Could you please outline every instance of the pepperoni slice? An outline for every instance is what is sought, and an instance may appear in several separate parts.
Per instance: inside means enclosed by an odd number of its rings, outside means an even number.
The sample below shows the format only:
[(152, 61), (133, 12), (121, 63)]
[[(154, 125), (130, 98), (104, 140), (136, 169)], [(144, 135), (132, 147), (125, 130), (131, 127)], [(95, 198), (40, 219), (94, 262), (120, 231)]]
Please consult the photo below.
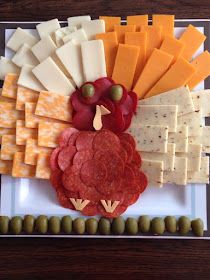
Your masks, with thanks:
[(52, 185), (55, 189), (60, 188), (62, 188), (63, 187), (61, 177), (62, 179), (62, 171), (60, 169), (56, 169), (52, 171), (51, 170), (50, 181)]
[(77, 167), (79, 169), (81, 168), (82, 164), (86, 162), (88, 160), (92, 159), (94, 154), (92, 149), (90, 150), (83, 150), (76, 153), (73, 159), (73, 166)]
[(140, 195), (141, 194), (137, 193), (131, 194), (132, 193), (127, 193), (124, 197), (123, 205), (124, 205), (128, 206), (133, 204), (139, 199)]
[(76, 140), (78, 136), (80, 133), (79, 131), (73, 134), (69, 137), (68, 145), (70, 145), (75, 146)]
[(127, 95), (125, 100), (124, 101), (120, 106), (120, 108), (122, 112), (123, 115), (127, 115), (134, 112), (133, 109), (133, 103), (132, 98), (128, 95)]
[(141, 193), (144, 192), (148, 184), (148, 180), (146, 176), (143, 172), (139, 171), (139, 175), (138, 178), (140, 186), (141, 192)]
[(122, 112), (119, 107), (120, 106), (116, 106), (115, 108), (115, 112), (112, 114), (110, 114), (102, 116), (102, 120), (103, 128), (108, 129), (116, 133), (118, 133), (124, 131), (124, 129), (125, 125), (123, 116)]
[(68, 145), (69, 143), (69, 138), (74, 134), (78, 132), (78, 130), (72, 127), (68, 127), (70, 128), (65, 129), (60, 135), (58, 139), (58, 142), (60, 147), (64, 147)]
[(85, 104), (80, 101), (80, 94), (81, 94), (79, 90), (76, 90), (76, 91), (72, 93), (71, 97), (70, 101), (71, 99), (71, 104), (74, 110), (78, 112), (89, 109), (89, 105)]
[(93, 125), (93, 120), (95, 115), (96, 114), (89, 109), (87, 110), (85, 110), (77, 112), (73, 117), (72, 122), (73, 126), (79, 130), (94, 130)]
[(135, 114), (136, 111), (138, 102), (138, 98), (136, 93), (132, 91), (128, 92), (128, 95), (132, 98), (133, 104), (133, 111)]
[(127, 161), (129, 164), (133, 159), (133, 154), (134, 150), (131, 144), (128, 144), (130, 143), (124, 140), (121, 140), (121, 144), (126, 151), (128, 156)]
[(72, 167), (67, 168), (63, 174), (62, 179), (63, 185), (66, 190), (73, 191), (80, 191), (86, 189), (86, 187), (82, 182), (79, 175), (79, 170), (75, 169), (74, 165), (73, 167), (71, 166)]
[[(81, 86), (79, 90), (80, 92), (80, 100), (85, 104), (91, 105), (96, 103), (101, 97), (102, 96), (105, 89), (103, 89), (96, 84), (98, 83), (92, 82), (87, 82), (85, 83)], [(82, 95), (82, 89), (84, 85), (87, 85), (85, 84), (90, 84), (94, 86), (95, 91), (93, 96), (89, 98), (84, 98)]]
[(97, 134), (96, 135), (93, 141), (93, 149), (96, 150), (101, 150), (105, 152), (106, 151), (120, 151), (121, 145), (120, 146), (120, 141), (117, 135), (112, 132), (109, 130), (103, 129)]
[(86, 199), (91, 201), (98, 202), (102, 199), (101, 193), (99, 193), (96, 189), (96, 188), (87, 187), (86, 189), (81, 189), (80, 191), (80, 195), (82, 199)]
[(68, 208), (73, 210), (74, 208), (74, 207), (69, 199), (65, 194), (64, 190), (61, 188), (59, 188), (56, 190), (57, 194), (57, 198), (59, 202), (64, 208)]
[(122, 131), (125, 131), (130, 127), (133, 115), (133, 113), (129, 113), (131, 114), (125, 115), (123, 116), (124, 120), (124, 130)]
[(76, 148), (73, 146), (66, 146), (68, 147), (65, 147), (59, 152), (58, 157), (58, 164), (61, 170), (64, 171), (65, 171), (66, 168), (69, 167), (72, 163), (73, 158), (76, 152)]
[(78, 151), (92, 149), (93, 141), (96, 134), (95, 132), (85, 131), (82, 132), (81, 131), (76, 140), (76, 147)]
[(136, 146), (136, 143), (134, 139), (131, 134), (127, 133), (123, 132), (125, 133), (122, 133), (118, 134), (118, 136), (120, 140), (121, 141), (125, 141), (129, 143), (132, 147), (134, 150)]
[(114, 218), (119, 216), (124, 213), (127, 209), (127, 206), (123, 205), (118, 205), (114, 211), (115, 212), (111, 213), (106, 212), (106, 211), (103, 206), (104, 205), (99, 204), (98, 206), (98, 210), (99, 214), (103, 216), (103, 217), (110, 218)]
[(109, 91), (110, 87), (114, 84), (114, 82), (111, 78), (107, 77), (102, 77), (104, 78), (100, 78), (95, 81), (95, 87), (96, 87), (98, 92), (100, 92), (100, 96), (103, 97), (101, 96), (107, 97), (109, 95)]
[(51, 154), (50, 159), (50, 165), (51, 171), (57, 171), (55, 170), (59, 169), (58, 162), (58, 156), (61, 150), (61, 149), (62, 148), (58, 147), (54, 149)]
[(101, 196), (105, 198), (103, 199), (107, 199), (109, 198), (110, 200), (110, 195), (112, 195), (117, 192), (121, 190), (122, 179), (119, 176), (119, 178), (114, 180), (110, 182), (111, 181), (106, 181), (102, 182), (96, 186), (97, 190), (103, 195)]
[(91, 201), (92, 202), (89, 202), (81, 212), (82, 215), (89, 216), (94, 216), (98, 214), (98, 204)]
[(135, 150), (133, 153), (133, 157), (132, 162), (134, 162), (140, 169), (141, 165), (141, 161), (142, 163), (141, 157), (139, 152)]
[(107, 98), (102, 98), (104, 99), (99, 100), (97, 104), (98, 105), (102, 105), (106, 108), (113, 114), (115, 113), (115, 106), (113, 102), (109, 99)]
[(136, 182), (135, 181), (135, 174), (131, 167), (127, 165), (126, 164), (123, 176), (122, 186), (122, 190), (123, 189), (129, 192), (132, 192), (132, 188), (134, 187)]
[(119, 153), (119, 154), (123, 161), (126, 162), (128, 158), (128, 156), (126, 151), (121, 145), (121, 149)]

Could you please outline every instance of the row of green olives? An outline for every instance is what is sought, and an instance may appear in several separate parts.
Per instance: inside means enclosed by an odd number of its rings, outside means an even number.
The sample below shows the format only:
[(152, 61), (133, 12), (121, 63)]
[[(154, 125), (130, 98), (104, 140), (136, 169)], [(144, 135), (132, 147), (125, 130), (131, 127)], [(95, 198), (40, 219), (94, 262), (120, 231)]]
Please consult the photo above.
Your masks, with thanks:
[(12, 217), (11, 220), (6, 216), (0, 216), (0, 234), (12, 233), (17, 235), (21, 233), (33, 234), (34, 233), (44, 234), (48, 233), (56, 235), (62, 233), (69, 234), (74, 233), (81, 235), (86, 233), (90, 235), (94, 235), (98, 233), (104, 235), (114, 234), (115, 235), (121, 235), (125, 233), (129, 235), (136, 235), (139, 233), (152, 233), (155, 235), (162, 235), (166, 231), (173, 234), (178, 231), (181, 235), (186, 235), (192, 230), (195, 235), (200, 237), (203, 236), (204, 230), (203, 221), (199, 218), (192, 221), (186, 216), (181, 216), (178, 220), (178, 222), (174, 216), (166, 216), (165, 219), (158, 217), (151, 219), (146, 215), (140, 216), (138, 220), (130, 217), (125, 220), (121, 217), (114, 218), (112, 221), (106, 218), (100, 218), (99, 221), (95, 218), (90, 218), (86, 219), (79, 217), (73, 220), (70, 216), (64, 216), (61, 218), (53, 216), (48, 219), (46, 215), (41, 215), (36, 218), (31, 215), (27, 215), (23, 218), (16, 216)]

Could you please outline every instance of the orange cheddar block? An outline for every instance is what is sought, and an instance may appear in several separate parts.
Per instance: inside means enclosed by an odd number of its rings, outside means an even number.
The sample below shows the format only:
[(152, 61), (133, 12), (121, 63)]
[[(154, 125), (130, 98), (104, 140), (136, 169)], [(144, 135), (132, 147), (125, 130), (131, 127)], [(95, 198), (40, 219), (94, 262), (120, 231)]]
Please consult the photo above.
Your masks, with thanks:
[(116, 32), (118, 40), (119, 43), (124, 44), (125, 40), (125, 33), (128, 32), (135, 32), (136, 30), (136, 26), (134, 25), (115, 25), (114, 27), (114, 31)]
[(193, 55), (204, 41), (205, 41), (206, 37), (203, 33), (200, 32), (197, 28), (190, 24), (187, 28), (183, 33), (179, 39), (185, 46), (182, 53), (182, 57), (189, 61), (191, 60)]
[(1, 154), (1, 159), (4, 160), (13, 160), (13, 159), (15, 152), (22, 152), (24, 151), (25, 147), (21, 145), (17, 145), (16, 142), (16, 136), (14, 135), (3, 135), (2, 137)]
[(2, 96), (2, 87), (0, 90), (0, 102), (14, 103), (17, 101), (14, 99)]
[(51, 170), (49, 165), (50, 159), (50, 154), (43, 153), (39, 153), (38, 156), (36, 168), (36, 172), (35, 176), (36, 178), (45, 179), (50, 179)]
[(190, 89), (191, 90), (202, 81), (210, 75), (210, 54), (207, 50), (200, 55), (194, 59), (191, 63), (196, 69), (196, 71), (188, 82), (188, 85)]
[(133, 16), (127, 16), (127, 25), (136, 25), (136, 31), (140, 31), (141, 27), (143, 26), (147, 26), (148, 24), (148, 15), (135, 15)]
[(154, 14), (152, 17), (152, 22), (153, 26), (162, 26), (162, 35), (164, 39), (166, 37), (164, 36), (169, 36), (173, 37), (174, 35), (174, 15), (155, 14)]
[(24, 119), (24, 115), (23, 112), (19, 111), (18, 111), (14, 108), (16, 107), (15, 103), (1, 102), (0, 103), (0, 127), (5, 128), (15, 128), (16, 126), (16, 121), (19, 119)]
[(145, 98), (153, 96), (161, 93), (187, 85), (188, 82), (197, 69), (186, 60), (181, 57), (175, 62), (163, 76), (154, 86), (145, 96)]
[(43, 92), (40, 92), (35, 112), (35, 114), (40, 116), (52, 118), (58, 120), (69, 122), (71, 122), (72, 118), (72, 111), (69, 96), (66, 96), (53, 93), (45, 91), (41, 91)]
[(115, 82), (124, 85), (129, 91), (132, 87), (133, 81), (137, 63), (139, 54), (139, 47), (125, 44), (119, 44), (119, 45), (115, 62), (112, 78)]
[(121, 17), (107, 16), (99, 16), (99, 19), (104, 20), (105, 24), (105, 30), (106, 32), (110, 32), (114, 31), (114, 26), (116, 25), (120, 25), (121, 23)]
[(11, 175), (12, 173), (12, 171), (13, 161), (5, 160), (1, 160), (0, 158), (0, 174), (7, 175)]
[(145, 32), (128, 32), (126, 33), (125, 34), (125, 44), (132, 45), (140, 47), (139, 55), (135, 72), (133, 85), (134, 84), (135, 84), (140, 75), (145, 64), (146, 58), (146, 47), (147, 33)]
[(139, 99), (142, 99), (146, 94), (167, 71), (173, 59), (173, 56), (167, 53), (157, 49), (154, 49), (154, 50), (147, 62), (136, 84), (134, 88), (134, 92), (137, 94)]
[(106, 66), (107, 76), (110, 77), (112, 76), (115, 60), (117, 52), (118, 44), (116, 32), (107, 32), (109, 33), (105, 33), (97, 34), (95, 38), (97, 39), (95, 40), (102, 40), (103, 42), (105, 54)]
[(147, 36), (146, 53), (146, 61), (149, 58), (154, 49), (155, 48), (159, 48), (161, 46), (162, 40), (162, 26), (142, 26), (141, 29), (142, 32), (145, 31), (147, 32)]
[(25, 153), (25, 157), (24, 161), (26, 164), (35, 165), (37, 164), (37, 157), (39, 153), (51, 154), (52, 150), (52, 148), (38, 146), (38, 140), (36, 139), (28, 139), (26, 140)]
[(17, 95), (17, 83), (19, 76), (16, 74), (10, 73), (6, 75), (5, 78), (2, 90), (2, 96), (8, 97), (9, 98), (16, 99)]
[(44, 122), (46, 121), (40, 121), (38, 127), (38, 145), (40, 146), (54, 148), (58, 145), (58, 138), (61, 132), (72, 125), (68, 124), (56, 123)]
[(19, 145), (26, 145), (26, 140), (30, 138), (35, 139), (37, 139), (37, 129), (33, 128), (26, 128), (25, 126), (25, 122), (21, 120), (18, 120), (16, 123), (16, 144)]
[(174, 63), (180, 56), (183, 50), (185, 45), (179, 40), (176, 39), (176, 38), (169, 36), (165, 36), (160, 48), (160, 50), (161, 50), (170, 54), (174, 56), (173, 57), (172, 63)]
[(24, 178), (33, 178), (35, 176), (35, 172), (36, 170), (34, 166), (25, 164), (24, 161), (24, 156), (25, 158), (24, 152), (16, 152), (14, 156), (13, 164), (12, 169), (12, 175), (13, 177)]
[(0, 127), (0, 145), (2, 141), (2, 136), (5, 135), (15, 135), (16, 133), (16, 129), (14, 128), (4, 128)]
[(17, 92), (16, 109), (19, 110), (25, 110), (25, 103), (28, 102), (37, 102), (39, 96), (39, 92), (33, 90), (20, 86), (18, 86)]

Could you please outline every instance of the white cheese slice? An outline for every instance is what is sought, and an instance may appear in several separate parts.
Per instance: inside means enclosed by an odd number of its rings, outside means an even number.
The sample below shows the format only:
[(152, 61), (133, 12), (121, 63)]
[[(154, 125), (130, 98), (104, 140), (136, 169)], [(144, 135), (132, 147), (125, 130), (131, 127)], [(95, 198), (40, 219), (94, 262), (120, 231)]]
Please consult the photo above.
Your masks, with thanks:
[(12, 62), (16, 64), (19, 67), (21, 67), (27, 64), (32, 66), (36, 66), (39, 62), (32, 52), (30, 47), (26, 44), (23, 44), (18, 50), (15, 54), (12, 59)]
[(178, 125), (177, 128), (177, 132), (173, 133), (169, 133), (168, 136), (168, 141), (169, 143), (173, 143), (177, 146), (175, 146), (175, 151), (177, 152), (181, 152), (186, 153), (188, 150), (188, 126), (186, 125)]
[(201, 144), (202, 146), (202, 151), (206, 153), (210, 153), (210, 126), (206, 126), (202, 128), (202, 132), (201, 135), (197, 136), (189, 137), (189, 142), (193, 144)]
[(87, 21), (91, 21), (91, 17), (89, 15), (86, 15), (82, 16), (76, 16), (67, 18), (68, 24), (69, 27), (73, 27), (71, 26), (75, 27), (80, 28), (82, 23)]
[(175, 157), (175, 167), (173, 171), (164, 171), (163, 176), (163, 181), (164, 183), (168, 183), (180, 185), (186, 185), (187, 183), (187, 158), (181, 157)]
[(56, 53), (54, 53), (51, 57), (56, 64), (64, 74), (67, 78), (72, 80), (72, 77), (71, 76), (62, 63), (58, 57)]
[(32, 35), (27, 31), (22, 29), (23, 28), (18, 27), (12, 35), (8, 41), (6, 45), (7, 47), (16, 52), (21, 46), (25, 43), (29, 46), (31, 47), (38, 42), (38, 39)]
[(95, 35), (101, 33), (105, 33), (105, 24), (104, 20), (103, 20), (97, 19), (99, 20), (85, 21), (82, 23), (82, 27), (84, 30), (87, 36), (88, 40), (93, 40), (95, 39)]
[(63, 38), (73, 32), (76, 31), (76, 27), (65, 27), (61, 28), (55, 31), (54, 35), (55, 39), (55, 40), (57, 47), (61, 47), (64, 43), (63, 42)]
[(81, 48), (79, 45), (75, 45), (70, 42), (61, 47), (56, 50), (56, 53), (62, 63), (75, 82), (77, 86), (78, 87), (79, 87), (84, 83), (83, 68), (82, 63)]
[(164, 165), (162, 161), (148, 160), (144, 160), (142, 161), (141, 170), (144, 172), (148, 179), (148, 185), (151, 186), (155, 186), (162, 187), (163, 181), (163, 173)]
[(44, 86), (39, 82), (32, 72), (33, 66), (28, 65), (24, 65), (21, 69), (20, 75), (18, 81), (18, 85), (34, 90), (39, 92), (43, 90), (45, 90)]
[(2, 56), (0, 58), (0, 80), (4, 80), (6, 75), (9, 73), (13, 73), (18, 74), (20, 72), (20, 68), (15, 65), (12, 61)]
[(69, 34), (64, 37), (63, 36), (63, 40), (64, 44), (72, 40), (76, 40), (74, 41), (76, 42), (78, 43), (76, 44), (81, 43), (88, 40), (87, 37), (86, 33), (85, 33), (84, 29), (80, 28), (82, 29), (77, 30), (74, 32)]
[(209, 157), (207, 156), (201, 158), (201, 166), (199, 171), (195, 172), (189, 171), (191, 172), (187, 172), (187, 182), (190, 183), (196, 183), (205, 184), (209, 184)]
[(71, 95), (75, 90), (74, 86), (71, 83), (68, 79), (59, 68), (53, 60), (51, 57), (48, 58), (42, 62), (32, 70), (33, 73), (40, 82), (48, 91), (63, 95)]
[(210, 90), (208, 89), (206, 90), (199, 91), (193, 92), (191, 92), (191, 94), (193, 101), (195, 109), (195, 111), (201, 111), (201, 116), (204, 117), (210, 117)]
[(177, 121), (178, 125), (187, 125), (188, 127), (188, 136), (197, 136), (201, 135), (202, 131), (202, 120), (201, 113), (200, 111), (196, 111), (178, 117)]
[(60, 28), (60, 24), (57, 18), (47, 21), (41, 23), (36, 26), (36, 28), (39, 34), (40, 38), (42, 38), (48, 35), (52, 35), (56, 30)]
[(54, 42), (51, 37), (52, 36), (48, 36), (50, 35), (43, 37), (40, 41), (31, 48), (31, 50), (36, 57), (39, 61), (40, 62), (41, 62), (50, 56), (54, 53), (57, 47), (56, 46)]
[(64, 35), (67, 35), (77, 30), (77, 27), (75, 26), (66, 26), (59, 29)]
[(106, 66), (105, 59), (104, 48), (102, 40), (94, 40), (90, 41), (82, 42), (81, 46), (82, 58), (83, 66), (83, 70), (85, 81), (94, 81), (97, 79), (107, 76), (106, 71)]

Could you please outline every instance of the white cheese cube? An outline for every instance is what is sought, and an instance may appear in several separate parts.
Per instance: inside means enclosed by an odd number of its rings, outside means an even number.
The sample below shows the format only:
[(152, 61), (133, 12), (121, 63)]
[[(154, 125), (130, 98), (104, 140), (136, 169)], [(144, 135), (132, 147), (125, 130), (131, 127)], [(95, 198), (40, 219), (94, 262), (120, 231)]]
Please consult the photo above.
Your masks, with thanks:
[(95, 35), (101, 33), (105, 33), (105, 24), (104, 20), (94, 20), (90, 21), (86, 21), (82, 23), (82, 27), (84, 30), (87, 36), (88, 40), (93, 40), (95, 39)]
[(35, 45), (31, 48), (31, 50), (36, 57), (39, 61), (40, 62), (41, 62), (54, 53), (56, 49), (56, 46), (54, 42), (51, 37), (51, 36), (48, 35), (43, 38)]
[(56, 19), (48, 20), (50, 21), (43, 22), (37, 25), (36, 28), (40, 36), (40, 38), (42, 38), (48, 35), (50, 35), (55, 31), (60, 28), (60, 24), (57, 18)]
[(72, 33), (71, 33), (68, 35), (64, 37), (63, 38), (63, 42), (66, 43), (72, 40), (75, 40), (77, 43), (78, 44), (84, 41), (87, 41), (87, 39), (88, 41), (87, 36), (84, 30), (84, 29), (80, 29), (76, 31)]
[(32, 71), (36, 77), (43, 85), (48, 91), (63, 95), (69, 95), (74, 92), (75, 88), (59, 68), (53, 60), (53, 59), (49, 57), (38, 65)]
[(12, 61), (2, 56), (0, 58), (0, 80), (4, 80), (6, 75), (9, 73), (13, 73), (18, 74), (20, 72), (20, 68), (15, 65)]
[(104, 48), (102, 40), (94, 40), (90, 41), (82, 42), (81, 46), (83, 69), (85, 81), (94, 81), (99, 78), (107, 76), (106, 71)]
[(19, 27), (18, 27), (10, 38), (6, 45), (7, 47), (16, 52), (20, 47), (21, 46), (25, 43), (29, 46), (31, 47), (32, 46), (38, 42), (38, 39), (26, 31)]
[(14, 56), (13, 55), (12, 62), (14, 63), (18, 66), (21, 67), (25, 65), (26, 64), (33, 66), (36, 66), (39, 62), (31, 51), (31, 49), (27, 44), (23, 44), (18, 50)]
[(86, 16), (78, 16), (70, 17), (67, 19), (68, 23), (69, 28), (70, 27), (75, 26), (78, 28), (80, 28), (82, 23), (86, 21), (91, 21), (91, 17), (88, 15), (84, 15)]

